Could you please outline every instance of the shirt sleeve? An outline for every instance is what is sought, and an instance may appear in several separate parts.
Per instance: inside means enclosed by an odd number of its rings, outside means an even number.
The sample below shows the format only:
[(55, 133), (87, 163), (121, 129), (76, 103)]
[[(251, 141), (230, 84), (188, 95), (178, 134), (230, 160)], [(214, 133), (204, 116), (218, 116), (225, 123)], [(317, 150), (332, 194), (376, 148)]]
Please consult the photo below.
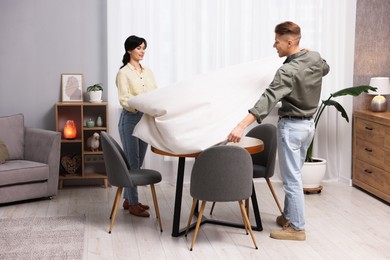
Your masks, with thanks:
[(326, 60), (323, 59), (323, 67), (322, 65), (323, 71), (323, 75), (321, 76), (326, 76), (329, 72), (330, 71), (330, 67), (327, 63)]
[(122, 70), (120, 70), (117, 75), (116, 79), (116, 83), (118, 91), (118, 96), (120, 105), (125, 109), (131, 112), (136, 112), (136, 110), (128, 105), (128, 99), (134, 96), (134, 95), (131, 94), (129, 83), (126, 75)]
[(293, 84), (292, 83), (292, 78), (287, 71), (281, 67), (276, 73), (272, 82), (269, 86), (264, 92), (256, 103), (253, 108), (249, 109), (249, 113), (253, 114), (256, 118), (259, 124), (271, 111), (279, 101), (281, 99), (285, 96), (291, 93)]

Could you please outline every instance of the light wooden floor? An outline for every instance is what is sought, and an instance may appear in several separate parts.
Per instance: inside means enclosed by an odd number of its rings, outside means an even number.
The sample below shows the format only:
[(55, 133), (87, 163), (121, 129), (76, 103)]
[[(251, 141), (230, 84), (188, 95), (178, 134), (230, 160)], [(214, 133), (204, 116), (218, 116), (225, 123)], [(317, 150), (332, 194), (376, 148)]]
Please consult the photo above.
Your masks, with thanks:
[[(159, 232), (153, 206), (151, 217), (146, 219), (134, 217), (121, 208), (118, 213), (112, 233), (108, 235), (109, 215), (116, 188), (86, 187), (64, 187), (53, 200), (43, 200), (0, 207), (0, 218), (17, 218), (39, 216), (67, 216), (85, 214), (87, 218), (85, 249), (84, 259), (189, 259), (386, 259), (390, 259), (390, 206), (355, 188), (338, 183), (326, 183), (321, 194), (305, 195), (306, 205), (306, 228), (307, 240), (303, 242), (274, 240), (269, 237), (270, 231), (277, 228), (275, 221), (278, 211), (266, 184), (262, 182), (255, 182), (264, 230), (260, 232), (254, 231), (259, 249), (255, 250), (249, 235), (245, 235), (244, 230), (207, 224), (202, 226), (193, 251), (189, 251), (193, 231), (187, 237), (171, 238), (172, 219), (175, 186), (167, 183), (156, 185), (164, 231)], [(217, 203), (212, 217), (235, 221), (241, 221), (238, 203)], [(184, 191), (182, 218), (182, 227), (186, 224), (192, 200), (189, 194), (188, 185), (186, 185)], [(149, 186), (139, 188), (141, 202), (153, 205)], [(283, 193), (280, 183), (273, 184), (282, 203)], [(253, 214), (249, 217), (253, 224)], [(211, 205), (207, 205), (208, 214)]]

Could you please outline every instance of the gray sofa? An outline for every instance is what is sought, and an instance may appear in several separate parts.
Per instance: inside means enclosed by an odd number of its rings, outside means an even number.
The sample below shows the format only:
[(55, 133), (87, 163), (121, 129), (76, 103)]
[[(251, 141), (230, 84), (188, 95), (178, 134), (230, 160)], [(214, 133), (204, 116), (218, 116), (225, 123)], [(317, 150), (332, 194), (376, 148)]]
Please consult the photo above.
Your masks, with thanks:
[(23, 114), (0, 117), (0, 204), (31, 199), (46, 197), (51, 197), (57, 195), (58, 187), (60, 152), (60, 133), (52, 131), (41, 129), (25, 127)]

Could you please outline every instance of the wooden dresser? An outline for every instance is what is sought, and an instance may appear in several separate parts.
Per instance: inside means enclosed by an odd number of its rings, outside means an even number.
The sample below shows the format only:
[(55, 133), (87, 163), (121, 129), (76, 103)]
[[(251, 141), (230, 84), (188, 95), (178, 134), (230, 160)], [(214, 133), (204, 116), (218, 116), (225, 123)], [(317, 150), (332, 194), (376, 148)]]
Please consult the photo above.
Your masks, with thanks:
[(390, 112), (355, 111), (354, 114), (353, 149), (353, 173), (352, 180), (353, 184), (390, 203)]

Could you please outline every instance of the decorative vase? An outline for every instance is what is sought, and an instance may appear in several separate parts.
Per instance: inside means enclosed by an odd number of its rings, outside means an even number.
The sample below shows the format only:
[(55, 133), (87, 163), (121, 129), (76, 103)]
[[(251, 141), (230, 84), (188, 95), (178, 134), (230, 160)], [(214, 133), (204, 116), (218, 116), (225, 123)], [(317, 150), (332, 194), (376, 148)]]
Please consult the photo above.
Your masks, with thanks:
[(91, 119), (90, 119), (86, 121), (86, 126), (89, 128), (93, 128), (95, 126), (95, 122)]
[(65, 139), (75, 139), (77, 133), (76, 126), (73, 120), (67, 120), (64, 127), (63, 134)]
[(98, 127), (102, 127), (103, 125), (102, 117), (100, 115), (97, 117), (96, 124)]

